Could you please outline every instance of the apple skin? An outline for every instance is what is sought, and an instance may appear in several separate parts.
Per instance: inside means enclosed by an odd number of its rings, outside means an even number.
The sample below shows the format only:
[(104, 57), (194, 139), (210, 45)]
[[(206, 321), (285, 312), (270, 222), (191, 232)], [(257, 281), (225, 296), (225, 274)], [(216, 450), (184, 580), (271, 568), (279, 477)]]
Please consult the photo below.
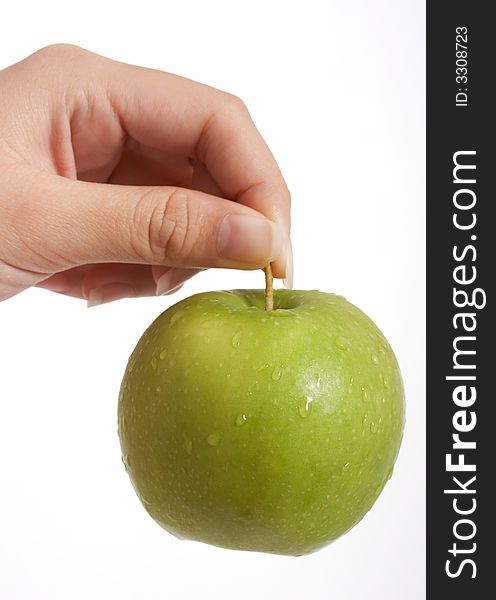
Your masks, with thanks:
[(162, 313), (144, 333), (129, 360), (120, 391), (118, 417), (123, 462), (144, 508), (162, 527), (177, 536), (228, 548), (292, 555), (309, 554), (336, 539), (360, 521), (374, 503), (391, 475), (400, 446), (404, 423), (404, 392), (398, 364), (386, 339), (370, 319), (341, 296), (314, 291), (275, 290), (273, 311), (264, 311), (263, 289), (203, 293), (187, 298)]

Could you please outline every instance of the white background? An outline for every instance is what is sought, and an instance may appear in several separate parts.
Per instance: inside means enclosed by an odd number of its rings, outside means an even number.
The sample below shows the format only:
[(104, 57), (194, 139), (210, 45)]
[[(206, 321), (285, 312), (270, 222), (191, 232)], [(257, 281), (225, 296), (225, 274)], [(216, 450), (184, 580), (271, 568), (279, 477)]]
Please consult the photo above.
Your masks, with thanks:
[(408, 400), (406, 433), (395, 473), (374, 508), (356, 528), (334, 544), (311, 556), (296, 558), (230, 551), (175, 539), (156, 525), (141, 507), (121, 464), (116, 421), (117, 394), (126, 359), (144, 328), (167, 306), (193, 292), (234, 287), (262, 287), (261, 272), (208, 271), (187, 284), (175, 297), (129, 300), (87, 310), (83, 302), (34, 289), (0, 305), (0, 596), (1, 600), (158, 599), (357, 599), (406, 600), (424, 598), (425, 567), (424, 286), (424, 128), (424, 5), (417, 0), (346, 0), (294, 2), (179, 0), (120, 2), (44, 2), (9, 2), (0, 19), (0, 68), (9, 65), (42, 46), (57, 42), (71, 42), (120, 60), (171, 71), (241, 95), (275, 155), (292, 192), (296, 288), (314, 288), (341, 293), (368, 313), (388, 336), (402, 367)]

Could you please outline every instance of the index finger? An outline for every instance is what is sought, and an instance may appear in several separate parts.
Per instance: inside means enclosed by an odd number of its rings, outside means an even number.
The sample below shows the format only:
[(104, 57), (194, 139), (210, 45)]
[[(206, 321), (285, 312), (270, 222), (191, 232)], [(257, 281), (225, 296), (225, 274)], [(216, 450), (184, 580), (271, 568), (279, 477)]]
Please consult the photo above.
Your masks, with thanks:
[[(202, 161), (225, 197), (253, 208), (270, 219), (281, 224), (287, 232), (289, 242), (290, 218), (290, 194), (277, 164), (267, 145), (254, 124), (245, 105), (236, 97), (211, 87), (164, 72), (108, 61), (113, 64), (106, 75), (107, 89), (113, 105), (127, 133), (142, 144), (170, 152), (174, 152)], [(273, 262), (274, 276), (286, 277), (286, 255)]]

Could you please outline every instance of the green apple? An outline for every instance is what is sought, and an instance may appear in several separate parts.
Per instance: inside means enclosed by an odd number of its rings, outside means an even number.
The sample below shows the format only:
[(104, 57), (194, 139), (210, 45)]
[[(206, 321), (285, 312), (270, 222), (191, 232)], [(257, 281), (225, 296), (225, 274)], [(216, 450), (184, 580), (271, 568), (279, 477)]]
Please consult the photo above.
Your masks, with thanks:
[(143, 335), (130, 358), (121, 387), (118, 412), (120, 443), (127, 471), (146, 510), (161, 526), (178, 537), (192, 539), (223, 547), (291, 555), (303, 555), (324, 546), (354, 526), (372, 506), (392, 473), (404, 426), (404, 392), (399, 368), (391, 347), (373, 322), (362, 312), (340, 296), (314, 291), (274, 291), (274, 310), (264, 311), (264, 293), (260, 289), (202, 293), (185, 299), (162, 313)]

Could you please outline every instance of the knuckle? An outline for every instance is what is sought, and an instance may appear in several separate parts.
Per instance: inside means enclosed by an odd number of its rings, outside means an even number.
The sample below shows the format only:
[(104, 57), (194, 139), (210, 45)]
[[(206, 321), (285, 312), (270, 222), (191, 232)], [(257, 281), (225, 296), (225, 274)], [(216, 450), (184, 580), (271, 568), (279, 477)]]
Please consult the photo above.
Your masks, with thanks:
[(246, 105), (242, 99), (236, 95), (224, 92), (225, 96), (225, 101), (228, 108), (234, 112), (244, 114), (248, 113), (248, 109)]
[(247, 107), (241, 98), (228, 92), (220, 91), (217, 98), (216, 107), (211, 114), (205, 123), (199, 139), (196, 146), (195, 155), (200, 161), (206, 163), (209, 143), (209, 138), (214, 136), (209, 134), (217, 128), (230, 128), (235, 130), (239, 127), (240, 123), (246, 123), (247, 119), (250, 120), (250, 115)]
[(33, 58), (37, 58), (45, 60), (59, 59), (57, 60), (78, 58), (88, 53), (89, 52), (76, 45), (65, 43), (56, 43), (43, 47), (33, 54)]
[(13, 87), (13, 94), (25, 94), (33, 97), (33, 101), (39, 102), (41, 96), (46, 102), (50, 98), (59, 101), (65, 100), (73, 89), (84, 84), (85, 80), (81, 75), (88, 65), (88, 60), (92, 53), (78, 46), (69, 44), (54, 44), (41, 48), (15, 65), (17, 86)]
[(134, 216), (135, 231), (142, 232), (138, 241), (134, 244), (140, 257), (150, 263), (176, 263), (179, 259), (186, 260), (192, 248), (190, 233), (193, 221), (190, 214), (190, 205), (187, 190), (178, 189), (173, 191), (168, 195), (157, 189), (146, 191), (141, 201), (137, 203)]

